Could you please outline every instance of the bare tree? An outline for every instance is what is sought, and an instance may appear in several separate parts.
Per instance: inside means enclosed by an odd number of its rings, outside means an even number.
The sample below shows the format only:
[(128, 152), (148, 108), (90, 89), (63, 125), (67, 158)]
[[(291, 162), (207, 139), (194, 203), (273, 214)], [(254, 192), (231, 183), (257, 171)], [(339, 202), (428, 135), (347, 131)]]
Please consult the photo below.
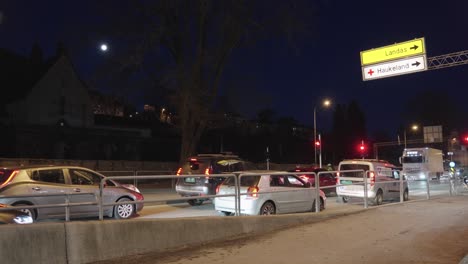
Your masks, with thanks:
[(270, 39), (277, 42), (282, 36), (294, 47), (296, 36), (304, 36), (308, 31), (304, 18), (313, 14), (306, 12), (306, 5), (292, 1), (212, 0), (163, 0), (161, 1), (130, 1), (125, 5), (117, 27), (119, 34), (131, 48), (129, 53), (118, 64), (123, 65), (119, 70), (125, 72), (137, 69), (148, 76), (158, 87), (162, 86), (172, 90), (171, 101), (176, 109), (182, 142), (180, 154), (181, 161), (195, 153), (201, 136), (205, 130), (220, 89), (220, 82), (229, 59), (238, 47), (253, 45), (260, 40)]

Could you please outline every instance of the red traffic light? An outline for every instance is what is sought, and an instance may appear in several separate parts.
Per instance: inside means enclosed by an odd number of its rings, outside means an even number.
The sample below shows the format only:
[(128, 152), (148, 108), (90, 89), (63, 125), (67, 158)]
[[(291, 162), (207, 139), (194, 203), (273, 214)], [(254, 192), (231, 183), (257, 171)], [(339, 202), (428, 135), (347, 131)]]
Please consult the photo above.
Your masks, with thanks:
[(362, 144), (358, 145), (358, 150), (361, 154), (362, 153), (366, 152), (366, 148), (367, 149), (365, 144), (361, 143)]
[(315, 141), (315, 144), (318, 148), (321, 144), (320, 141), (316, 140), (318, 141)]

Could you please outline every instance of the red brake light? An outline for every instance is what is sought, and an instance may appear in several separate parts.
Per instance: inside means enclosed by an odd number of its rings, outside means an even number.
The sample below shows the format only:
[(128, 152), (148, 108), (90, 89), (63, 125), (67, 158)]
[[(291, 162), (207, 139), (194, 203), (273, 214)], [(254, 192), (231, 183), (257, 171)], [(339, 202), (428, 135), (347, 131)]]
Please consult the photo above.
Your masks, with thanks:
[(195, 162), (198, 160), (195, 158), (190, 158), (190, 161)]
[(340, 180), (339, 179), (340, 174), (338, 171), (336, 174), (336, 185), (339, 185), (340, 184)]
[(221, 184), (217, 186), (216, 189), (215, 193), (218, 194), (219, 192), (219, 191)]
[(258, 197), (258, 194), (259, 188), (256, 186), (252, 187), (249, 187), (247, 191), (248, 192), (250, 197)]
[(375, 172), (373, 171), (369, 171), (368, 173), (368, 177), (370, 180), (371, 186), (373, 186), (375, 182)]
[(15, 175), (19, 173), (19, 172), (20, 171), (16, 170), (12, 172), (8, 178), (4, 183), (0, 185), (0, 188), (4, 186), (8, 185)]
[(182, 172), (182, 168), (180, 167), (177, 171), (176, 175), (179, 176)]

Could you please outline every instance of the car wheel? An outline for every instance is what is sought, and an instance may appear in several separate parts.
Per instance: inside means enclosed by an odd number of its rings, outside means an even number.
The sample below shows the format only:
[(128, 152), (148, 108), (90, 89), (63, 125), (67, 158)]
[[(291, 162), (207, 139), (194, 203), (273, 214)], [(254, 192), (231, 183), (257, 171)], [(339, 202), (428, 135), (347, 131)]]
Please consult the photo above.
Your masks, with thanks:
[(342, 199), (343, 203), (348, 203), (350, 201), (350, 197), (344, 196), (342, 196)]
[(403, 197), (403, 201), (408, 201), (409, 199), (409, 194), (408, 189), (405, 189), (404, 192)]
[[(20, 211), (27, 214), (27, 215), (31, 216), (32, 219), (36, 221), (37, 213), (35, 209), (19, 209), (19, 211)], [(13, 204), (13, 206), (29, 206), (32, 204), (21, 203), (17, 203), (19, 204)]]
[(189, 200), (187, 201), (189, 205), (194, 206), (198, 206), (202, 204), (203, 202), (203, 200), (195, 199), (191, 199), (193, 200)]
[(272, 202), (268, 201), (262, 205), (262, 206), (260, 210), (260, 215), (271, 215), (276, 214), (276, 210), (275, 206)]
[(381, 205), (383, 202), (383, 195), (382, 190), (379, 189), (377, 193), (375, 198), (374, 199), (373, 204), (376, 205)]
[[(325, 206), (322, 198), (320, 198), (320, 211), (323, 211), (325, 208)], [(315, 199), (312, 206), (312, 212), (316, 212), (316, 210)]]
[[(114, 218), (119, 219), (127, 219), (131, 217), (134, 214), (135, 210), (135, 206), (132, 204), (119, 204), (114, 206)], [(118, 202), (132, 201), (128, 198), (122, 198), (117, 201)]]

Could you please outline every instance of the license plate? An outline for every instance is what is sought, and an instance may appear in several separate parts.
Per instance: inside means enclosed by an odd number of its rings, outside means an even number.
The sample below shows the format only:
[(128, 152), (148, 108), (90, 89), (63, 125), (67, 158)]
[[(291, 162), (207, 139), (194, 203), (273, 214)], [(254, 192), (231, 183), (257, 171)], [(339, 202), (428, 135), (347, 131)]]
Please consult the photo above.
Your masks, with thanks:
[(195, 183), (196, 179), (195, 181), (195, 178), (185, 178), (185, 182), (190, 183)]
[(341, 180), (341, 184), (352, 184), (352, 181), (348, 180)]

